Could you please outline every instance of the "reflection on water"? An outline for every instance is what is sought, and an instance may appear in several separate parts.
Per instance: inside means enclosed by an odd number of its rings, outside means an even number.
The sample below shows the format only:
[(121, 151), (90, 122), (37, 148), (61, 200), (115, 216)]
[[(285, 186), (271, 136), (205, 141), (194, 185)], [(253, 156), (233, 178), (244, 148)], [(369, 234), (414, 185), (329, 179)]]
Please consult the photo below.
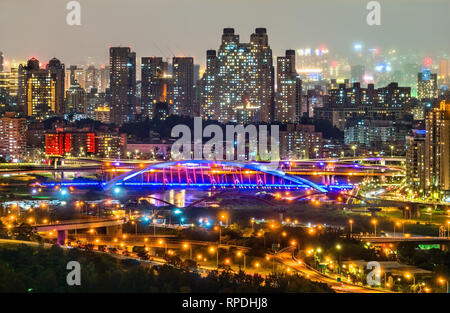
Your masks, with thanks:
[[(188, 189), (171, 189), (169, 190), (164, 190), (150, 191), (142, 194), (143, 197), (147, 196), (151, 196), (155, 198), (163, 200), (171, 203), (178, 207), (184, 207), (196, 201), (213, 195), (213, 192), (208, 190)], [(167, 204), (156, 200), (150, 197), (148, 200), (152, 205), (163, 206)]]

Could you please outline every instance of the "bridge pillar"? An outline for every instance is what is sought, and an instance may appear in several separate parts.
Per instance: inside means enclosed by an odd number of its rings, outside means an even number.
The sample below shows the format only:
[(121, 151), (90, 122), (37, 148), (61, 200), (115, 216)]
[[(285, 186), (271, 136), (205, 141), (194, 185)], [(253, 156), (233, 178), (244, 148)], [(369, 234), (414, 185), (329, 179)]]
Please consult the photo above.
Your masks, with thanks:
[(118, 236), (122, 235), (122, 225), (118, 225), (114, 226), (110, 226), (106, 227), (106, 234), (110, 236)]
[(66, 239), (68, 235), (68, 231), (66, 230), (58, 230), (57, 233), (57, 244), (61, 246), (65, 246), (66, 242)]

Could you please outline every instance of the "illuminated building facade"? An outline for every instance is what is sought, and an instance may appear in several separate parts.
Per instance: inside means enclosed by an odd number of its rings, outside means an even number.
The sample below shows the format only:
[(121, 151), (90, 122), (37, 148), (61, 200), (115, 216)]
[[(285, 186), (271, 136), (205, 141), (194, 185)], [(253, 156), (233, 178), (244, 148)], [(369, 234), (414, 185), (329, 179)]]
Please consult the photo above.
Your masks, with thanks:
[(0, 117), (0, 156), (3, 157), (19, 158), (25, 155), (26, 151), (26, 133), (27, 127), (25, 118), (17, 117), (15, 113), (11, 112), (8, 112), (4, 114), (4, 116)]
[(219, 101), (218, 94), (219, 87), (217, 82), (219, 69), (218, 64), (218, 60), (217, 55), (215, 50), (208, 50), (206, 54), (206, 68), (201, 80), (200, 85), (200, 112), (201, 116), (205, 119), (218, 119), (219, 115), (218, 108), (219, 110), (218, 101)]
[(111, 98), (112, 121), (117, 125), (121, 125), (125, 122), (131, 121), (133, 112), (136, 108), (136, 101), (135, 97), (136, 89), (136, 54), (128, 47), (110, 47), (110, 88), (112, 99)]
[(418, 74), (417, 86), (418, 90), (418, 99), (420, 100), (429, 99), (433, 99), (437, 98), (438, 94), (437, 79), (437, 74), (433, 74), (430, 70), (424, 70)]
[(72, 156), (84, 156), (91, 155), (96, 153), (96, 137), (94, 132), (84, 131), (72, 131), (58, 130), (55, 132), (49, 132), (45, 134), (45, 153), (50, 156), (63, 156), (67, 155)]
[(315, 131), (314, 125), (288, 124), (286, 131), (280, 131), (280, 155), (283, 160), (304, 159), (312, 159), (322, 157), (323, 143), (322, 133)]
[(406, 136), (406, 143), (407, 147), (406, 152), (406, 182), (411, 189), (413, 193), (419, 196), (423, 195), (426, 188), (425, 161), (425, 153), (426, 145), (425, 138), (426, 130), (413, 130), (413, 136)]
[(166, 102), (158, 102), (154, 104), (154, 118), (158, 120), (165, 120), (169, 117), (170, 113), (170, 109), (168, 103)]
[(358, 146), (375, 147), (379, 150), (386, 149), (384, 150), (389, 150), (389, 146), (393, 145), (395, 146), (399, 145), (403, 146), (405, 143), (405, 139), (409, 131), (409, 127), (391, 120), (375, 119), (351, 119), (347, 121), (344, 133), (344, 141), (346, 145), (357, 144)]
[(143, 108), (144, 115), (153, 118), (154, 104), (160, 101), (168, 101), (169, 85), (170, 81), (168, 78), (168, 63), (164, 61), (162, 57), (143, 57), (141, 60), (141, 105)]
[(109, 106), (105, 104), (106, 105), (101, 105), (97, 106), (94, 110), (94, 120), (100, 121), (100, 122), (108, 124), (111, 122), (111, 114)]
[(33, 58), (28, 61), (27, 66), (19, 65), (19, 81), (18, 96), (19, 104), (22, 105), (27, 116), (34, 117), (40, 119), (44, 119), (57, 113), (60, 108), (57, 108), (57, 99), (56, 95), (57, 83), (55, 78), (49, 70), (40, 68), (38, 59)]
[(14, 67), (7, 71), (0, 71), (0, 107), (4, 107), (10, 104), (17, 105), (18, 85), (18, 67)]
[(447, 90), (449, 86), (450, 88), (450, 84), (449, 75), (450, 75), (449, 60), (447, 59), (442, 59), (439, 64), (439, 68), (438, 83), (443, 86), (447, 86)]
[(96, 154), (98, 157), (115, 158), (119, 158), (123, 156), (126, 149), (126, 135), (124, 134), (109, 133), (103, 132), (97, 132), (95, 136), (96, 148)]
[(427, 115), (426, 120), (426, 134), (425, 165), (427, 182), (426, 183), (427, 190), (433, 199), (442, 199), (450, 196), (450, 101), (444, 99), (440, 104), (440, 106), (431, 110)]
[(201, 103), (202, 118), (212, 118), (221, 122), (227, 122), (246, 123), (258, 121), (268, 122), (273, 120), (274, 94), (274, 71), (272, 57), (272, 51), (268, 43), (268, 36), (265, 28), (257, 28), (250, 38), (250, 43), (241, 43), (233, 28), (225, 28), (222, 37), (222, 42), (216, 56), (213, 51), (207, 51), (207, 68), (202, 80)]
[(325, 47), (320, 47), (316, 49), (307, 48), (305, 49), (299, 49), (298, 52), (297, 72), (302, 75), (303, 81), (318, 81), (330, 78), (329, 61), (329, 56), (328, 58), (329, 50)]
[(65, 86), (65, 65), (60, 62), (57, 58), (52, 58), (46, 66), (46, 70), (49, 71), (51, 78), (55, 85), (55, 112), (58, 116), (64, 113), (64, 108)]
[(301, 80), (296, 71), (295, 62), (295, 50), (287, 50), (285, 56), (277, 58), (277, 88), (276, 99), (275, 120), (282, 123), (298, 123), (301, 116), (302, 90)]
[(172, 74), (173, 102), (171, 108), (171, 113), (180, 116), (194, 116), (194, 61), (192, 57), (173, 57), (172, 64)]
[(86, 114), (87, 112), (87, 98), (85, 90), (82, 88), (80, 86), (76, 81), (66, 92), (65, 113), (82, 113)]

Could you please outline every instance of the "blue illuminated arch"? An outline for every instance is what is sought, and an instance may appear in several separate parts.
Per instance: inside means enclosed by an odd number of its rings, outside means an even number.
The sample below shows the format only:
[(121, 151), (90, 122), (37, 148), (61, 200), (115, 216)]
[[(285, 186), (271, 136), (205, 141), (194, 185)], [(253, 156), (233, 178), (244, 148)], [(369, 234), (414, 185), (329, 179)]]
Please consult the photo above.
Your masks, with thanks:
[(236, 167), (260, 172), (284, 179), (300, 185), (306, 185), (321, 192), (327, 192), (327, 189), (320, 186), (306, 179), (299, 177), (291, 176), (280, 170), (276, 169), (271, 169), (263, 163), (257, 163), (251, 162), (247, 163), (236, 161), (228, 161), (224, 160), (219, 161), (205, 160), (185, 160), (181, 161), (174, 161), (152, 164), (144, 168), (137, 168), (131, 171), (118, 176), (104, 184), (104, 189), (108, 190), (116, 185), (152, 169), (160, 169), (172, 166), (187, 164), (213, 164)]

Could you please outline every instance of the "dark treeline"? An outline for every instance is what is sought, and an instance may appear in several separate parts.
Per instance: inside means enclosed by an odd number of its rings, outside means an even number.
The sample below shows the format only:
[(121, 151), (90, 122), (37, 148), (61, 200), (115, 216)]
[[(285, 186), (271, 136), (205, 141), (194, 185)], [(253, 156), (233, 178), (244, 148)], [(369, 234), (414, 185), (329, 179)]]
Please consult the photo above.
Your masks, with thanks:
[[(58, 246), (54, 246), (48, 249), (42, 248), (35, 248), (24, 245), (0, 246), (0, 292), (79, 292), (98, 293), (121, 292), (176, 293), (189, 292), (326, 292), (333, 292), (327, 285), (310, 281), (297, 275), (280, 275), (264, 278), (258, 275), (252, 276), (242, 272), (234, 273), (225, 271), (220, 273), (213, 271), (206, 277), (202, 278), (199, 274), (174, 268), (170, 266), (147, 266), (131, 259), (121, 260), (105, 254), (74, 249), (64, 250)], [(69, 272), (66, 268), (68, 261), (78, 261), (81, 266), (81, 286), (67, 286), (66, 277)]]

